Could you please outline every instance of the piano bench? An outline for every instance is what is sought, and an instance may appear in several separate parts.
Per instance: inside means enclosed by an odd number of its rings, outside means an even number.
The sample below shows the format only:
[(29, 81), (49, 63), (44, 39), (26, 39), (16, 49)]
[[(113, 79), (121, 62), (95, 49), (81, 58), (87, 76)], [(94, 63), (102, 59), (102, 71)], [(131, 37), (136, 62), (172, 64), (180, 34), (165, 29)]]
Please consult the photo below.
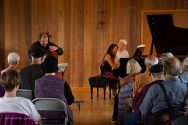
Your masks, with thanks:
[[(104, 92), (104, 101), (106, 98), (106, 88), (108, 85), (108, 80), (106, 78), (102, 77), (100, 75), (98, 76), (91, 77), (87, 80), (89, 80), (89, 83), (91, 91), (91, 100), (93, 97), (93, 88), (97, 88), (97, 97), (99, 97), (99, 88), (103, 88)], [(109, 87), (109, 97), (111, 97), (111, 89), (113, 88)]]

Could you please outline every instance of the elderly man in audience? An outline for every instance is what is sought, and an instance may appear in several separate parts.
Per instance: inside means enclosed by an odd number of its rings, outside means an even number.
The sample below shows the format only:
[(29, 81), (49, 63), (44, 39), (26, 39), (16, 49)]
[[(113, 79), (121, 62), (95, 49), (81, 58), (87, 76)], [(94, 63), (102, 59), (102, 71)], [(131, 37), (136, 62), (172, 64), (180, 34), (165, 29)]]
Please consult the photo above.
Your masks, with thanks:
[(184, 59), (183, 64), (183, 72), (180, 76), (181, 81), (187, 84), (188, 84), (188, 57)]
[[(55, 74), (58, 70), (58, 63), (55, 57), (51, 56), (47, 56), (44, 61), (41, 65), (43, 70), (45, 73), (45, 75), (44, 76), (40, 78), (35, 81), (35, 89), (34, 93), (36, 98), (57, 98), (63, 100), (67, 105), (68, 109), (68, 114), (71, 122), (72, 121), (73, 123), (73, 119), (72, 112), (69, 106), (68, 105), (71, 105), (74, 101), (74, 97), (72, 93), (71, 89), (67, 82), (62, 78), (57, 78), (55, 75)], [(46, 117), (49, 118), (54, 119), (59, 118), (63, 115), (56, 113), (52, 115), (47, 113)]]
[(9, 53), (7, 58), (9, 66), (9, 67), (1, 71), (1, 75), (5, 72), (9, 70), (14, 70), (18, 72), (20, 70), (17, 69), (20, 59), (19, 53), (18, 55), (16, 52), (12, 52), (10, 53)]
[(135, 81), (135, 77), (140, 73), (142, 69), (136, 60), (132, 59), (128, 61), (126, 69), (126, 74), (128, 74), (127, 78), (126, 79), (128, 78), (129, 80), (129, 82), (128, 82), (123, 85), (122, 86), (120, 90), (119, 94), (118, 98), (119, 96), (118, 109), (118, 123), (120, 123), (121, 125), (124, 115), (124, 111), (125, 99), (127, 98), (131, 98), (132, 96), (133, 85)]
[(129, 113), (129, 114), (125, 116), (124, 123), (126, 125), (136, 125), (136, 124), (138, 121), (140, 117), (140, 111), (139, 109), (142, 102), (147, 92), (151, 85), (152, 86), (154, 84), (158, 84), (163, 82), (164, 80), (164, 73), (163, 66), (161, 64), (157, 64), (153, 66), (150, 69), (151, 76), (152, 82), (149, 84), (143, 87), (143, 89), (138, 93), (134, 96), (132, 103), (132, 107), (133, 113)]
[(40, 123), (40, 116), (35, 107), (33, 103), (29, 100), (25, 98), (20, 97), (16, 97), (16, 93), (19, 88), (20, 82), (20, 77), (18, 73), (14, 70), (9, 70), (5, 72), (4, 72), (1, 77), (1, 81), (4, 85), (5, 90), (5, 94), (4, 96), (0, 98), (0, 111), (1, 113), (6, 112), (21, 113), (26, 115), (33, 119), (37, 124)]
[[(182, 73), (182, 67), (181, 63), (178, 59), (174, 57), (175, 58), (170, 58), (165, 60), (163, 66), (164, 64), (164, 69), (166, 73), (166, 78), (164, 82), (163, 81), (161, 85), (156, 84), (152, 85), (147, 92), (146, 96), (145, 96), (141, 105), (140, 108), (142, 119), (147, 119), (147, 117), (152, 115), (157, 112), (161, 110), (169, 107), (169, 105), (165, 97), (166, 97), (164, 91), (165, 90), (170, 103), (171, 107), (176, 107), (183, 108), (185, 107), (181, 105), (184, 104), (184, 100), (187, 92), (187, 86), (183, 83), (181, 81), (178, 76)], [(162, 85), (165, 88), (163, 89), (162, 90)]]
[(173, 58), (174, 57), (172, 53), (168, 52), (166, 53), (162, 53), (161, 57), (159, 61), (160, 64), (163, 64), (165, 62), (163, 61), (169, 58)]
[(158, 58), (152, 55), (151, 55), (147, 57), (146, 57), (144, 62), (146, 66), (146, 70), (143, 74), (139, 74), (136, 78), (136, 81), (133, 87), (133, 96), (135, 95), (142, 90), (143, 87), (148, 84), (152, 81), (150, 75), (148, 74), (150, 74), (149, 70), (151, 67), (152, 66), (156, 64), (158, 64)]
[(32, 60), (31, 65), (27, 66), (20, 71), (21, 80), (21, 84), (20, 88), (23, 89), (33, 90), (32, 91), (33, 97), (34, 99), (34, 92), (35, 84), (35, 80), (42, 77), (44, 74), (43, 70), (42, 69), (40, 64), (42, 63), (42, 59), (44, 55), (44, 50), (39, 47), (34, 47), (30, 49), (31, 53), (31, 58)]

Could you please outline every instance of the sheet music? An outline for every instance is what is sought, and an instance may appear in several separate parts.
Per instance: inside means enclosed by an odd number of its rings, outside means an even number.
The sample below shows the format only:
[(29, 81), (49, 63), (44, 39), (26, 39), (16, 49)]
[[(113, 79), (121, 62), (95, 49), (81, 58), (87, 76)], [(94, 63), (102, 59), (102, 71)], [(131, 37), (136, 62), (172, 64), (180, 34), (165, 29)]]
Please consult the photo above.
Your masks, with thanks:
[(57, 72), (64, 72), (67, 67), (68, 67), (68, 63), (62, 63), (58, 64), (59, 71)]

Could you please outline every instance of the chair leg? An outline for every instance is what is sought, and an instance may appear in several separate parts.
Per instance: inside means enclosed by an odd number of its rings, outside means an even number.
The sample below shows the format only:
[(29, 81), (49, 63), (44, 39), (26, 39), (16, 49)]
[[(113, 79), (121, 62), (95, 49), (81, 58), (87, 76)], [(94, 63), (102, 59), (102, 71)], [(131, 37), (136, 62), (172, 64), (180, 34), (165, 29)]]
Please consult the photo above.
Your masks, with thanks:
[(104, 91), (104, 99), (105, 101), (106, 93), (106, 87), (107, 86), (103, 87)]
[(93, 86), (89, 87), (91, 88), (91, 99), (93, 99)]
[(109, 85), (109, 98), (111, 98), (111, 92), (112, 88), (110, 84)]
[(97, 85), (97, 97), (99, 97), (99, 87)]

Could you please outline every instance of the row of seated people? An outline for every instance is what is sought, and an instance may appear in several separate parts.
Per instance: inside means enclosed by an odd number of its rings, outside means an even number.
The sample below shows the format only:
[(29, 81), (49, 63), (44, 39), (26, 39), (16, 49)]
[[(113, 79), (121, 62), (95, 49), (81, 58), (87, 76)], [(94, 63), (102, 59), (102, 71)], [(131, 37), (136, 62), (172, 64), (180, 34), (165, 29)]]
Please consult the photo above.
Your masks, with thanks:
[[(24, 68), (20, 71), (17, 69), (19, 62), (20, 58), (18, 54), (14, 52), (9, 54), (8, 56), (8, 60), (9, 66), (7, 69), (1, 71), (1, 75), (4, 82), (0, 83), (1, 87), (0, 93), (2, 98), (0, 98), (1, 99), (0, 106), (0, 112), (16, 112), (25, 114), (29, 116), (35, 120), (37, 122), (40, 118), (40, 116), (34, 107), (34, 105), (28, 100), (24, 98), (16, 97), (16, 92), (18, 88), (32, 90), (33, 98), (56, 98), (61, 100), (67, 104), (68, 110), (69, 119), (73, 124), (73, 114), (69, 106), (70, 105), (74, 102), (74, 97), (72, 93), (71, 89), (67, 82), (62, 78), (58, 78), (54, 75), (58, 70), (58, 63), (56, 58), (52, 56), (48, 56), (44, 59), (43, 60), (44, 51), (39, 48), (36, 47), (31, 49), (31, 56), (32, 60), (31, 65), (28, 66)], [(50, 117), (53, 116), (55, 117), (53, 118), (57, 118), (58, 114), (54, 115), (52, 115), (48, 113)]]
[[(188, 72), (188, 58), (185, 59), (183, 63), (183, 67), (180, 61), (171, 54), (167, 53), (165, 58), (165, 55), (162, 60), (158, 64), (158, 58), (154, 56), (149, 56), (145, 58), (146, 70), (144, 74), (140, 74), (141, 68), (137, 61), (133, 59), (129, 60), (127, 64), (126, 70), (127, 76), (121, 80), (121, 88), (119, 94), (115, 97), (114, 106), (113, 120), (115, 120), (117, 124), (122, 125), (137, 125), (141, 124), (148, 125), (161, 125), (165, 124), (170, 125), (174, 119), (180, 117), (174, 124), (179, 124), (181, 123), (188, 124), (188, 116), (184, 116), (186, 103), (185, 99), (187, 94)], [(166, 118), (162, 115), (167, 112), (171, 111), (174, 117), (160, 120), (160, 118)], [(184, 67), (183, 74), (182, 72)]]

